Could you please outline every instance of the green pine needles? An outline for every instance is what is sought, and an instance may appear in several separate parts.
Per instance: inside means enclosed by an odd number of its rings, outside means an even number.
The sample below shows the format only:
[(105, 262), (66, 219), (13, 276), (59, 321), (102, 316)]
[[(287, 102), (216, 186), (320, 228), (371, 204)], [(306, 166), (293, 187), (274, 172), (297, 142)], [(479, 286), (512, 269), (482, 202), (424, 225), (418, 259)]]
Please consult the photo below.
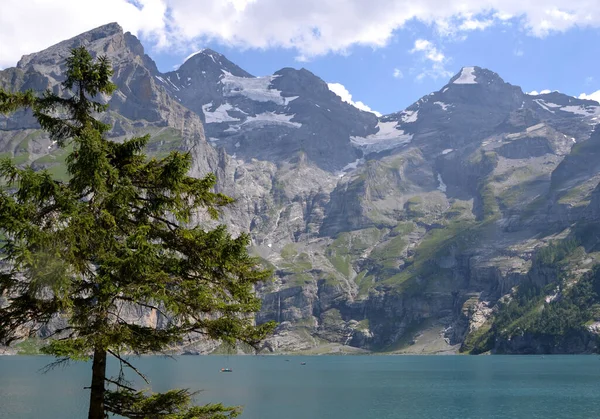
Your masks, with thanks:
[[(240, 341), (256, 346), (275, 326), (271, 323), (255, 326), (253, 314), (260, 309), (260, 301), (253, 292), (253, 284), (269, 278), (270, 273), (259, 268), (256, 260), (247, 254), (249, 238), (245, 233), (233, 239), (224, 225), (208, 231), (189, 222), (200, 209), (216, 219), (220, 208), (232, 202), (232, 198), (212, 192), (216, 177), (211, 174), (202, 179), (187, 176), (192, 161), (189, 153), (173, 152), (163, 159), (148, 159), (143, 152), (150, 136), (133, 138), (117, 144), (102, 136), (111, 128), (94, 117), (108, 108), (94, 99), (114, 92), (111, 64), (104, 56), (94, 60), (87, 50), (82, 47), (73, 50), (67, 61), (66, 79), (62, 85), (69, 97), (60, 97), (48, 91), (38, 98), (33, 92), (10, 93), (0, 90), (0, 112), (7, 113), (25, 107), (30, 108), (43, 129), (61, 146), (72, 145), (73, 150), (67, 159), (69, 182), (56, 181), (48, 172), (16, 167), (8, 158), (0, 163), (0, 175), (8, 186), (0, 194), (0, 244), (1, 248), (0, 293), (7, 301), (0, 309), (0, 341), (5, 344), (36, 334), (39, 329), (58, 317), (68, 320), (48, 340), (42, 351), (62, 359), (93, 360), (89, 419), (104, 419), (109, 413), (131, 418), (228, 418), (237, 416), (240, 410), (219, 405), (192, 406), (193, 392), (177, 389), (159, 395), (132, 388), (121, 372), (118, 377), (106, 377), (107, 356), (115, 357), (122, 367), (138, 372), (123, 354), (162, 353), (194, 334), (229, 343)], [(121, 314), (133, 307), (164, 315), (166, 326), (156, 327), (135, 323)]]

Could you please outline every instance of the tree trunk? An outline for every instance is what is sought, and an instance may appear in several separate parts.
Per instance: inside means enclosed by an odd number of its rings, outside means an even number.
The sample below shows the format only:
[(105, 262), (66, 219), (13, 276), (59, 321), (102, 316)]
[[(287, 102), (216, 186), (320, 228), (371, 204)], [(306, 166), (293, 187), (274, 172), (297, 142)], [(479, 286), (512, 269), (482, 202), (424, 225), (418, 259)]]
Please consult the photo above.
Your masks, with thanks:
[(104, 350), (96, 348), (94, 352), (92, 371), (92, 378), (90, 399), (88, 419), (105, 419), (104, 404), (105, 383), (107, 352)]

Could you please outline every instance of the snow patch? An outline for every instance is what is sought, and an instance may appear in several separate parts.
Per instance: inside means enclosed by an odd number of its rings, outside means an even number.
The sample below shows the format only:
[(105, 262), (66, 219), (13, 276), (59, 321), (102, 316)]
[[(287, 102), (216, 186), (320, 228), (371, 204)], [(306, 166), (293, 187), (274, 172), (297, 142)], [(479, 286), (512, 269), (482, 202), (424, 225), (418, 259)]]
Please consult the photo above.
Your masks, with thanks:
[(164, 84), (167, 84), (165, 80), (161, 77), (157, 75), (155, 75), (155, 79), (156, 78)]
[(343, 177), (348, 171), (357, 169), (358, 166), (364, 164), (364, 159), (360, 158), (353, 162), (349, 163), (340, 170), (337, 174), (339, 178)]
[(445, 111), (452, 105), (449, 105), (445, 103), (437, 101), (433, 103), (441, 107), (443, 111)]
[(291, 96), (287, 97), (283, 97), (283, 102), (284, 105), (288, 104), (293, 101), (300, 97), (298, 96)]
[(167, 77), (167, 80), (175, 90), (179, 91), (180, 90), (170, 79), (170, 77)]
[(274, 102), (278, 104), (283, 105), (296, 98), (286, 98), (281, 96), (281, 91), (270, 87), (272, 81), (275, 77), (274, 76), (256, 77), (252, 78), (235, 76), (226, 70), (222, 70), (223, 74), (220, 82), (223, 86), (223, 95), (226, 97), (244, 96), (252, 100), (260, 102)]
[(443, 93), (444, 93), (450, 88), (447, 87), (443, 89), (442, 92)]
[[(544, 123), (540, 123), (526, 128), (526, 132), (529, 133), (530, 133), (539, 129), (541, 129), (545, 127), (545, 125)], [(520, 135), (519, 133), (518, 135)]]
[(303, 125), (300, 123), (291, 121), (295, 116), (295, 114), (288, 115), (284, 114), (280, 114), (273, 112), (265, 112), (254, 116), (250, 116), (240, 125), (252, 124), (271, 125), (275, 124), (291, 126), (295, 128), (299, 128)]
[(417, 121), (419, 111), (410, 111), (406, 110), (401, 113), (401, 118), (402, 122), (407, 123), (413, 123)]
[(534, 103), (535, 102), (541, 107), (547, 111), (552, 113), (556, 113), (547, 106), (546, 102), (541, 99), (534, 99)]
[(580, 115), (585, 116), (592, 116), (600, 114), (600, 106), (585, 106), (566, 106), (559, 109), (562, 111)]
[(454, 149), (445, 149), (442, 151), (442, 155), (445, 155), (450, 153), (454, 151)]
[(227, 103), (223, 104), (218, 107), (213, 111), (208, 110), (213, 106), (212, 102), (202, 106), (202, 109), (205, 115), (206, 123), (213, 123), (232, 122), (236, 122), (241, 119), (230, 117), (227, 111), (232, 110), (238, 110)]
[(549, 102), (545, 102), (546, 106), (547, 106), (551, 108), (559, 108), (563, 105), (559, 105), (554, 103)]
[(205, 49), (201, 49), (191, 54), (184, 59), (184, 62), (188, 60), (194, 56), (198, 54), (202, 53), (206, 50)]
[(477, 84), (476, 80), (475, 79), (475, 68), (473, 67), (463, 67), (460, 76), (452, 83), (457, 84)]
[(445, 193), (447, 190), (447, 186), (443, 181), (441, 174), (438, 173), (437, 175), (437, 179), (439, 183), (437, 189)]
[(404, 131), (396, 128), (398, 123), (396, 121), (382, 122), (380, 121), (377, 125), (379, 131), (366, 137), (361, 137), (353, 136), (349, 138), (355, 147), (363, 148), (370, 152), (377, 152), (393, 148), (408, 143), (412, 140), (413, 136), (404, 132)]

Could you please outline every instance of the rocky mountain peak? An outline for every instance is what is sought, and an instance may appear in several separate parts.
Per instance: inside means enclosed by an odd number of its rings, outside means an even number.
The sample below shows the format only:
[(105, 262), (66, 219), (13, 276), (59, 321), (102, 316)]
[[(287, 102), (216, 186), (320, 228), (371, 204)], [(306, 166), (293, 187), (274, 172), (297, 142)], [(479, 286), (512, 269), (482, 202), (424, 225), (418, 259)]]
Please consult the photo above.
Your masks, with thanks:
[[(109, 23), (81, 34), (52, 46), (40, 52), (24, 55), (17, 64), (17, 68), (24, 69), (31, 66), (41, 67), (43, 71), (48, 64), (59, 63), (63, 63), (72, 48), (76, 48), (80, 46), (85, 46), (94, 53), (99, 53), (110, 54), (111, 48), (106, 46), (112, 41), (123, 41), (123, 29), (118, 23)], [(95, 48), (101, 44), (102, 48)]]
[(250, 78), (255, 77), (229, 60), (223, 55), (211, 49), (207, 48), (199, 51), (189, 56), (178, 70), (165, 74), (168, 76), (174, 73), (179, 73), (180, 76), (190, 77), (209, 78), (216, 81), (226, 72), (238, 77), (245, 77)]
[[(113, 80), (119, 89), (110, 97), (110, 109), (113, 114), (118, 114), (130, 120), (122, 122), (120, 116), (112, 135), (119, 136), (130, 128), (122, 128), (133, 123), (130, 121), (144, 120), (144, 124), (162, 128), (166, 126), (175, 127), (184, 138), (203, 139), (203, 131), (200, 119), (170, 96), (160, 79), (160, 74), (153, 60), (144, 53), (144, 48), (138, 39), (129, 32), (124, 33), (122, 27), (115, 22), (91, 30), (47, 48), (42, 51), (24, 56), (19, 62), (16, 68), (10, 68), (0, 72), (0, 85), (11, 90), (27, 90), (42, 91), (48, 89), (61, 94), (66, 59), (70, 54), (71, 49), (83, 46), (94, 56), (104, 55), (109, 59), (113, 68)], [(34, 128), (38, 126), (27, 115), (16, 114), (7, 118), (6, 127), (11, 125)]]
[(307, 95), (312, 96), (332, 96), (326, 82), (305, 68), (297, 69), (289, 67), (285, 67), (274, 73), (275, 78), (273, 81), (273, 86), (291, 96), (303, 96)]
[(490, 70), (476, 66), (471, 66), (469, 67), (464, 67), (454, 76), (449, 81), (448, 85), (481, 85), (483, 86), (493, 84), (504, 84), (505, 82), (498, 74)]

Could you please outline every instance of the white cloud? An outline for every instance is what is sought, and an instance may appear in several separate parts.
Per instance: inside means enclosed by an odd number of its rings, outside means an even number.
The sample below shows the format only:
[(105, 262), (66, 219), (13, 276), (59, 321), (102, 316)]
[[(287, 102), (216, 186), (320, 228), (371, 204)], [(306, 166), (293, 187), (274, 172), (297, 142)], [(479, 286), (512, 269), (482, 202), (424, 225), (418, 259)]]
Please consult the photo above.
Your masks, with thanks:
[(477, 30), (483, 30), (494, 24), (494, 19), (485, 19), (481, 20), (477, 19), (469, 18), (460, 23), (459, 29), (464, 31)]
[(345, 86), (340, 83), (328, 83), (328, 88), (342, 99), (342, 101), (346, 102), (361, 110), (373, 113), (379, 117), (383, 114), (373, 110), (367, 105), (360, 101), (356, 101), (356, 102), (352, 100), (352, 96)]
[(421, 81), (427, 77), (433, 78), (435, 81), (439, 78), (447, 78), (453, 75), (453, 73), (447, 70), (445, 66), (449, 61), (442, 52), (441, 53), (432, 42), (422, 39), (417, 39), (414, 44), (414, 48), (409, 51), (412, 53), (420, 53), (424, 61), (429, 61), (430, 65), (423, 68), (416, 77), (416, 81)]
[(446, 69), (443, 63), (433, 63), (431, 67), (423, 69), (416, 77), (416, 81), (421, 81), (427, 77), (431, 78), (435, 80), (440, 79), (447, 79), (453, 76), (454, 74), (453, 72)]
[(398, 68), (394, 68), (393, 73), (393, 77), (398, 79), (402, 79), (404, 76), (403, 72), (399, 69)]
[(445, 58), (444, 54), (439, 51), (430, 41), (423, 39), (417, 39), (415, 42), (414, 47), (411, 51), (411, 53), (419, 52), (423, 52), (427, 59), (436, 62), (443, 62)]
[(164, 18), (167, 10), (164, 0), (136, 0), (138, 6), (124, 0), (86, 1), (84, 7), (81, 0), (2, 0), (0, 19), (0, 67), (14, 66), (23, 55), (35, 52), (91, 29), (117, 20), (127, 30), (145, 36), (157, 45), (165, 45), (170, 42)]
[(600, 103), (600, 90), (597, 91), (590, 94), (587, 94), (583, 93), (579, 95), (579, 99), (582, 99), (593, 100)]
[(525, 93), (529, 95), (534, 95), (548, 94), (552, 92), (552, 91), (548, 89), (546, 89), (539, 91), (539, 92), (535, 90)]
[[(240, 48), (262, 48), (279, 47), (296, 49), (298, 56), (306, 59), (331, 52), (344, 53), (354, 45), (381, 47), (391, 41), (394, 31), (415, 20), (432, 26), (442, 33), (459, 35), (476, 30), (483, 30), (497, 24), (515, 24), (530, 35), (542, 37), (554, 32), (563, 32), (575, 27), (600, 27), (600, 1), (592, 0), (462, 0), (458, 2), (443, 0), (381, 0), (374, 2), (357, 0), (86, 0), (84, 8), (81, 0), (2, 0), (2, 12), (0, 16), (0, 66), (14, 65), (21, 55), (39, 50), (59, 41), (109, 22), (118, 21), (125, 29), (151, 40), (157, 48), (179, 49), (189, 53), (197, 46), (211, 39)], [(432, 53), (439, 63), (442, 58)]]

